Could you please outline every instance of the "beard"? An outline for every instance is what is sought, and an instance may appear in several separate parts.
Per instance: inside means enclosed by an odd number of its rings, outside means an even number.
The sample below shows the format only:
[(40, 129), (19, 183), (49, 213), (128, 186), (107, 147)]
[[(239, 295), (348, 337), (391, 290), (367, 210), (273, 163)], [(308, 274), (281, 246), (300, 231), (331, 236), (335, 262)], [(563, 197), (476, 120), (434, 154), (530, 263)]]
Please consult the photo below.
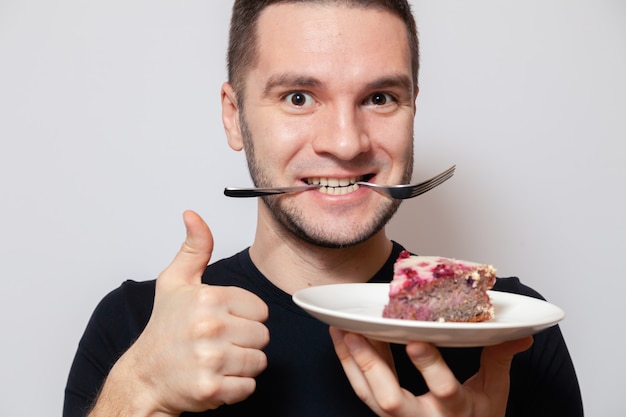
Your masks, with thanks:
[[(401, 201), (384, 197), (372, 213), (357, 224), (353, 224), (343, 228), (333, 227), (322, 221), (317, 221), (304, 213), (300, 205), (290, 204), (292, 200), (289, 195), (273, 195), (261, 197), (262, 201), (267, 207), (273, 218), (282, 228), (281, 233), (285, 233), (313, 245), (326, 248), (342, 248), (354, 246), (366, 241), (384, 228), (399, 208)], [(256, 157), (252, 135), (242, 110), (240, 114), (240, 127), (249, 171), (255, 187), (272, 187), (281, 185), (273, 183), (270, 177)], [(407, 183), (411, 180), (413, 164), (413, 152), (411, 148), (411, 156), (403, 177), (402, 182)], [(338, 213), (335, 218), (342, 214)]]

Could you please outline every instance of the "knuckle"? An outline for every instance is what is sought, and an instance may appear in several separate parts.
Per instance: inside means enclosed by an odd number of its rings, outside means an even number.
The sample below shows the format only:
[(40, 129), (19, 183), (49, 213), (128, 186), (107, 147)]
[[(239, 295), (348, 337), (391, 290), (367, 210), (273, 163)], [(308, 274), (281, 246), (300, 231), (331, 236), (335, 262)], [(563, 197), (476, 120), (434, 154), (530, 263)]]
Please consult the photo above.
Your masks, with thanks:
[(221, 393), (222, 389), (222, 385), (220, 380), (211, 375), (212, 376), (207, 376), (197, 381), (196, 389), (197, 391), (197, 397), (205, 401), (212, 401), (219, 400)]
[(367, 355), (361, 355), (355, 358), (359, 367), (365, 375), (373, 372), (378, 365), (377, 358)]
[(235, 372), (238, 375), (244, 377), (254, 377), (260, 374), (267, 366), (267, 358), (264, 352), (252, 349), (245, 349), (238, 357), (238, 365)]
[(253, 371), (251, 376), (255, 376), (262, 372), (267, 366), (267, 357), (265, 353), (261, 351), (253, 351), (256, 353), (251, 356), (253, 357), (248, 360), (250, 364), (250, 369)]
[(268, 319), (269, 315), (269, 309), (267, 305), (263, 302), (261, 302), (260, 304), (259, 302), (259, 307), (258, 311), (259, 319), (260, 321), (264, 321)]
[(223, 303), (223, 298), (221, 293), (220, 288), (203, 284), (199, 286), (196, 293), (197, 301), (200, 305), (218, 305)]
[(238, 383), (236, 388), (223, 395), (223, 402), (226, 404), (233, 404), (242, 401), (248, 397), (253, 394), (256, 389), (256, 381), (252, 378), (242, 378)]
[(269, 330), (265, 325), (261, 324), (259, 324), (258, 336), (257, 339), (259, 342), (259, 348), (265, 347), (269, 342), (270, 340), (270, 335)]
[(226, 327), (225, 323), (220, 320), (212, 319), (198, 320), (193, 326), (193, 335), (195, 339), (212, 339), (220, 337), (226, 331)]
[(198, 381), (196, 395), (201, 404), (209, 404), (214, 405), (210, 408), (215, 408), (223, 404), (232, 404), (243, 400), (253, 393), (256, 387), (256, 381), (252, 378), (242, 378), (234, 387), (224, 383), (222, 378), (217, 379), (208, 375), (207, 378)]
[(370, 400), (369, 395), (369, 390), (359, 385), (354, 387), (354, 389), (355, 393), (360, 400), (367, 404), (369, 404)]
[(403, 400), (400, 396), (396, 395), (386, 395), (382, 398), (378, 399), (378, 403), (380, 408), (385, 412), (393, 415), (401, 409), (403, 405)]
[(459, 384), (455, 381), (449, 381), (445, 382), (440, 382), (436, 388), (437, 396), (439, 398), (442, 400), (449, 400), (455, 398), (458, 393), (460, 388)]
[(221, 349), (203, 349), (195, 352), (195, 357), (196, 361), (201, 368), (217, 371), (221, 370), (226, 359), (226, 353)]

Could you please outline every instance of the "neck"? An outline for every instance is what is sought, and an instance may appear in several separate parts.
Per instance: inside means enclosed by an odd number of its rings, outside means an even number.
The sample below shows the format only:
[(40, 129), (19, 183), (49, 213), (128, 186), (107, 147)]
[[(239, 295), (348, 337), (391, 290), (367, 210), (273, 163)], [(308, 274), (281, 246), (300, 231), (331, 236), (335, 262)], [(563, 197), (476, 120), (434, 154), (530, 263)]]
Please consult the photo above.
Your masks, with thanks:
[(341, 248), (324, 248), (304, 241), (286, 232), (274, 222), (270, 221), (259, 211), (259, 218), (254, 242), (250, 249), (250, 255), (257, 268), (275, 285), (290, 294), (307, 287), (318, 285), (341, 283), (353, 283), (366, 282), (381, 268), (388, 258), (392, 249), (392, 244), (386, 235), (384, 229), (380, 231), (366, 241), (351, 247)]

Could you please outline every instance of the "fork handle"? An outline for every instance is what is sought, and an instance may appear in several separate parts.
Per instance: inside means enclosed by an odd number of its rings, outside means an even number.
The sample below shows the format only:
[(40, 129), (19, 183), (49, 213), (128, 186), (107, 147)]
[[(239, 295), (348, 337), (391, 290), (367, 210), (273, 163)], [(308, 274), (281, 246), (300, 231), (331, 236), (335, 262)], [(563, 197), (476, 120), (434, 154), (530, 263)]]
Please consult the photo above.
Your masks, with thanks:
[(268, 195), (272, 195), (299, 192), (319, 188), (319, 185), (307, 185), (303, 186), (282, 187), (262, 188), (242, 188), (228, 187), (224, 189), (224, 196), (242, 198), (253, 197), (259, 197)]

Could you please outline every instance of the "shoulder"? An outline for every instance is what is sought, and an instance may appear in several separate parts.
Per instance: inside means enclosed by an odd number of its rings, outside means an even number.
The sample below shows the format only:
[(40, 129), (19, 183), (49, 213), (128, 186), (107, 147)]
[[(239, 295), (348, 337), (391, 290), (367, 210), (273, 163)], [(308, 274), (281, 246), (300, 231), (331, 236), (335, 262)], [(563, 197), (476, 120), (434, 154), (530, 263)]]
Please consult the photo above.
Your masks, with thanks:
[(543, 296), (538, 292), (532, 288), (523, 284), (518, 277), (508, 277), (506, 278), (497, 278), (496, 282), (493, 288), (494, 291), (498, 291), (511, 293), (523, 295), (543, 300), (545, 300)]
[[(557, 324), (534, 335), (534, 342), (530, 349), (516, 355), (512, 363), (511, 372), (511, 391), (508, 408), (510, 415), (531, 415), (540, 416), (557, 415), (578, 416), (582, 415), (581, 395), (574, 366), (561, 330)], [(523, 284), (517, 277), (498, 278), (493, 290), (512, 293), (545, 300), (541, 294), (532, 288)], [(527, 400), (531, 397), (535, 398), (532, 403)]]
[(118, 287), (107, 294), (101, 301), (95, 311), (104, 310), (109, 310), (114, 308), (120, 311), (132, 309), (152, 308), (156, 285), (156, 280), (142, 281), (127, 280)]
[(115, 335), (114, 339), (121, 343), (120, 349), (122, 349), (142, 331), (150, 318), (153, 306), (156, 280), (140, 281), (127, 280), (103, 297), (95, 309), (90, 320), (87, 331), (94, 331), (98, 334), (104, 334)]

